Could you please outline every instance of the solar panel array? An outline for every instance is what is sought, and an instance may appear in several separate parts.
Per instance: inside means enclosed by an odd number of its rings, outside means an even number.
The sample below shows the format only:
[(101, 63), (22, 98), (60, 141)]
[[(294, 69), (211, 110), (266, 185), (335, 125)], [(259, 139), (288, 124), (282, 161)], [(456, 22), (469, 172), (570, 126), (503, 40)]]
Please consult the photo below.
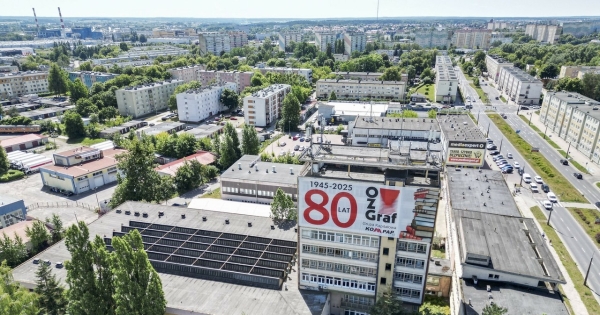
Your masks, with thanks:
[[(144, 247), (151, 263), (158, 272), (190, 277), (275, 289), (279, 289), (287, 275), (291, 262), (297, 251), (297, 242), (270, 238), (205, 230), (135, 221), (129, 221), (129, 225), (121, 225), (121, 231), (113, 231), (113, 236), (122, 236), (133, 230), (138, 230), (142, 236)], [(111, 238), (104, 238), (108, 248), (112, 251)]]

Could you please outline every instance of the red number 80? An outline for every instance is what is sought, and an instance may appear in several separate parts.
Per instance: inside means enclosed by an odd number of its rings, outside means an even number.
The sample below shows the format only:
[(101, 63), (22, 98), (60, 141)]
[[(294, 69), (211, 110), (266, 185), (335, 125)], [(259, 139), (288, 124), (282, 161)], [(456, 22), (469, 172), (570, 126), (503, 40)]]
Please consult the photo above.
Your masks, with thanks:
[[(325, 207), (329, 201), (328, 195), (323, 191), (314, 189), (308, 191), (305, 195), (305, 201), (308, 206), (304, 211), (303, 214), (304, 219), (309, 223), (315, 225), (322, 225), (328, 222), (331, 214), (332, 219), (335, 225), (341, 228), (347, 228), (353, 225), (356, 220), (357, 214), (357, 203), (353, 195), (347, 192), (341, 192), (336, 194), (332, 200), (330, 211)], [(347, 198), (350, 204), (350, 216), (347, 222), (341, 222), (338, 217), (337, 207), (341, 198)], [(318, 211), (323, 217), (318, 220), (311, 218), (310, 213), (313, 211)], [(314, 202), (312, 198), (315, 194), (322, 197), (322, 201), (319, 203)]]

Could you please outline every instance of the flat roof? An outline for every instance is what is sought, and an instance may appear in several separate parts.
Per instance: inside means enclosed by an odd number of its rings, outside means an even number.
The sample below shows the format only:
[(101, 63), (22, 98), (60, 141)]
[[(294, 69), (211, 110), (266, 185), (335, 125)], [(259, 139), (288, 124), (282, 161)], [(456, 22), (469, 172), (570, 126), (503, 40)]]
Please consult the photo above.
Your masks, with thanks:
[(3, 147), (7, 147), (38, 140), (43, 139), (47, 139), (48, 137), (49, 136), (45, 136), (36, 134), (28, 134), (24, 135), (10, 138), (3, 140), (0, 141), (0, 145)]
[(196, 153), (191, 155), (163, 165), (158, 166), (155, 170), (162, 174), (166, 174), (171, 176), (175, 176), (178, 169), (184, 165), (186, 161), (190, 161), (194, 160), (198, 161), (201, 165), (208, 165), (213, 163), (217, 160), (216, 156), (209, 152), (203, 151), (199, 151)]
[[(566, 283), (564, 277), (535, 224), (534, 219), (510, 216), (474, 211), (453, 209), (453, 214), (456, 222), (459, 242), (466, 241), (458, 248), (462, 252), (464, 247), (467, 253), (473, 253), (490, 257), (491, 261), (489, 266), (480, 266), (484, 268), (509, 273), (519, 276), (525, 276), (551, 282)], [(462, 264), (470, 264), (463, 260)], [(465, 252), (460, 257), (464, 259)]]
[(102, 134), (112, 134), (118, 132), (119, 132), (124, 129), (136, 126), (142, 125), (143, 123), (147, 123), (147, 122), (135, 120), (132, 120), (121, 125), (108, 128), (105, 129), (100, 132)]
[(374, 76), (379, 77), (383, 75), (383, 73), (379, 72), (353, 72), (341, 71), (337, 71), (339, 72), (334, 72), (335, 75), (345, 75), (350, 76), (354, 75), (359, 76)]
[[(297, 178), (304, 167), (304, 165), (287, 164), (280, 163), (264, 162), (260, 161), (260, 157), (257, 155), (243, 155), (240, 159), (221, 174), (221, 181), (225, 180), (248, 181), (264, 183), (271, 183), (291, 185), (297, 185)], [(273, 173), (273, 168), (274, 166), (277, 172)], [(293, 171), (293, 174), (290, 173), (290, 167)]]
[(15, 198), (11, 196), (7, 195), (0, 195), (0, 201), (1, 205), (5, 205), (21, 201), (24, 201), (21, 199)]
[(448, 167), (447, 172), (450, 179), (449, 187), (450, 202), (452, 209), (459, 210), (468, 210), (519, 217), (522, 216), (515, 202), (510, 189), (505, 182), (501, 172), (490, 170), (463, 169), (459, 168)]
[(485, 141), (486, 138), (479, 128), (475, 124), (471, 118), (467, 115), (461, 115), (438, 115), (437, 117), (440, 127), (448, 141)]
[(155, 135), (164, 132), (168, 132), (172, 130), (174, 130), (184, 125), (185, 125), (185, 123), (177, 122), (167, 122), (163, 123), (157, 124), (156, 125), (140, 131), (140, 132), (145, 134), (148, 135)]
[(432, 275), (452, 277), (452, 273), (451, 262), (449, 259), (443, 259), (435, 258), (431, 257), (431, 263), (428, 264), (428, 274)]
[(272, 213), (271, 212), (270, 205), (240, 202), (221, 199), (207, 198), (193, 198), (187, 208), (194, 209), (198, 209), (214, 211), (244, 215), (249, 215), (263, 217), (270, 217)]
[(56, 153), (53, 155), (56, 155), (64, 157), (69, 157), (78, 154), (87, 153), (85, 152), (100, 151), (96, 148), (86, 146), (82, 146), (76, 148)]
[(274, 84), (267, 87), (265, 88), (245, 97), (244, 99), (249, 98), (257, 97), (260, 98), (264, 98), (280, 92), (281, 91), (287, 88), (289, 88), (292, 86), (285, 84)]
[[(183, 310), (191, 313), (228, 315), (233, 314), (262, 315), (267, 310), (276, 310), (282, 314), (314, 315), (321, 314), (328, 293), (304, 291), (298, 289), (298, 268), (296, 264), (281, 290), (266, 289), (215, 281), (159, 273), (167, 303), (167, 309)], [(298, 236), (293, 227), (275, 225), (275, 231), (270, 228), (274, 221), (269, 218), (186, 208), (175, 207), (137, 202), (127, 202), (116, 208), (122, 210), (121, 215), (112, 210), (89, 225), (91, 241), (97, 236), (110, 236), (115, 229), (120, 229), (121, 224), (127, 225), (131, 220), (169, 225), (173, 225), (195, 229), (203, 229), (228, 233), (242, 234), (296, 241)], [(48, 259), (53, 263), (72, 259), (63, 240), (13, 269), (14, 280), (29, 288), (35, 287), (37, 265), (32, 263), (33, 258)], [(65, 268), (51, 268), (57, 278), (64, 286), (67, 272)], [(134, 216), (133, 211), (148, 212), (148, 218)], [(158, 218), (158, 211), (166, 213), (162, 218)], [(124, 215), (125, 210), (131, 211), (133, 215)], [(208, 221), (202, 222), (202, 216), (206, 216)], [(225, 219), (229, 219), (231, 224), (225, 225)], [(182, 219), (180, 214), (185, 214), (186, 218)], [(247, 226), (251, 220), (252, 227)]]
[(59, 112), (63, 112), (67, 110), (75, 108), (75, 106), (71, 105), (70, 106), (60, 107), (56, 107), (39, 109), (28, 111), (22, 112), (18, 115), (30, 118), (36, 116), (37, 116), (45, 114), (50, 114)]
[(111, 149), (102, 151), (104, 155), (103, 158), (84, 163), (82, 165), (70, 166), (69, 167), (52, 165), (44, 166), (41, 168), (49, 171), (74, 177), (78, 177), (87, 174), (113, 166), (117, 166), (118, 162), (115, 157), (115, 155), (127, 152), (126, 150), (116, 149)]
[[(492, 301), (499, 306), (508, 308), (508, 314), (540, 314), (567, 315), (571, 314), (567, 311), (558, 291), (553, 293), (546, 290), (535, 289), (530, 287), (523, 287), (504, 283), (483, 281), (481, 278), (476, 286), (472, 280), (461, 280), (460, 281), (463, 293), (463, 299), (465, 303), (471, 303), (470, 306), (465, 307), (466, 315), (479, 315), (483, 313), (483, 309)], [(488, 284), (491, 288), (491, 292), (486, 291)]]
[(329, 106), (333, 107), (335, 111), (334, 115), (368, 115), (372, 112), (374, 116), (381, 116), (386, 113), (388, 108), (388, 104), (373, 104), (357, 102), (358, 103), (348, 102), (339, 102), (335, 101), (333, 102), (320, 102), (318, 106)]
[(200, 138), (210, 136), (218, 132), (224, 128), (224, 126), (220, 125), (212, 124), (208, 124), (210, 125), (201, 125), (195, 128), (188, 130), (184, 131), (187, 133), (194, 135), (196, 138)]
[(378, 117), (362, 117), (358, 116), (355, 121), (355, 128), (374, 129), (399, 130), (414, 130), (425, 131), (429, 130), (436, 131), (440, 131), (439, 123), (436, 119), (424, 118), (400, 118)]
[(558, 98), (560, 100), (570, 105), (583, 105), (596, 106), (600, 105), (600, 102), (575, 92), (557, 91), (548, 91), (547, 95)]

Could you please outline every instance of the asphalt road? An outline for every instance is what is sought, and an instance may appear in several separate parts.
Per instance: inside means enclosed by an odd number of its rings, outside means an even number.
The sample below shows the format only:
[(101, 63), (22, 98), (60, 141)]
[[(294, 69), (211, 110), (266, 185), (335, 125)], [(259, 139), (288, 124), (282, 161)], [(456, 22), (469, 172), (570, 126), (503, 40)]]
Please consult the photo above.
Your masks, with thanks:
[[(582, 272), (584, 276), (592, 257), (597, 253), (596, 262), (592, 264), (588, 280), (588, 285), (597, 298), (600, 298), (600, 252), (591, 239), (568, 211), (559, 202), (554, 207), (550, 223), (561, 236), (565, 245)], [(508, 124), (516, 130), (521, 129), (520, 136), (534, 146), (539, 148), (541, 152), (560, 173), (564, 176), (592, 203), (600, 200), (600, 193), (596, 189), (590, 175), (585, 175), (583, 180), (576, 179), (572, 174), (578, 170), (571, 166), (564, 166), (559, 161), (562, 157), (541, 137), (531, 129), (527, 125), (523, 120), (516, 115), (517, 105), (506, 105), (494, 99), (499, 93), (487, 84), (484, 89), (490, 94), (492, 105), (496, 107), (496, 111), (506, 113)], [(518, 161), (532, 177), (536, 176), (531, 167), (499, 130), (484, 113), (486, 106), (477, 100), (472, 111), (476, 117), (479, 111), (479, 126), (485, 132), (489, 131), (488, 137), (492, 139), (505, 157), (509, 151), (514, 155), (513, 161)], [(469, 85), (461, 71), (459, 69), (461, 84), (466, 91), (465, 96), (477, 97), (476, 93)], [(546, 199), (545, 193), (541, 192), (534, 197), (539, 202)], [(515, 173), (510, 175), (517, 181), (519, 174)], [(555, 192), (558, 196), (560, 200), (560, 192)], [(541, 203), (539, 208), (544, 209)], [(544, 210), (547, 215), (549, 210)]]

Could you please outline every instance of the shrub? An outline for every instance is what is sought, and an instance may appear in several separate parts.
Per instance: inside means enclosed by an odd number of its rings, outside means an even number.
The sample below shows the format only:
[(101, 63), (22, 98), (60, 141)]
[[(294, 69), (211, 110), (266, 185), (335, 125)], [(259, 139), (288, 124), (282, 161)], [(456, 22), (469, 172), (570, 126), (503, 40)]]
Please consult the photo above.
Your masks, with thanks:
[(9, 170), (9, 171), (1, 176), (0, 177), (0, 182), (7, 182), (20, 179), (24, 177), (25, 174), (23, 172), (16, 170)]
[(600, 233), (597, 233), (595, 236), (596, 241), (600, 243)]

